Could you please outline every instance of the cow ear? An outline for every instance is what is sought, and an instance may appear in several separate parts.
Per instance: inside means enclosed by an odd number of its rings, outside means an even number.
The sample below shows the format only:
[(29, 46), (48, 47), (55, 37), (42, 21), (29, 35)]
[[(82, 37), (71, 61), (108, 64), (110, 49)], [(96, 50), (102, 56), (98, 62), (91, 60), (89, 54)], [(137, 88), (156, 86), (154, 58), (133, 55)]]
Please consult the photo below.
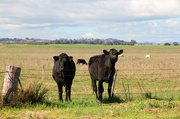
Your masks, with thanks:
[(73, 57), (71, 56), (69, 56), (69, 60), (72, 61), (73, 59)]
[(119, 50), (118, 55), (122, 54), (123, 52), (123, 50)]
[(55, 61), (59, 60), (59, 56), (54, 56), (53, 58)]
[(105, 55), (109, 55), (109, 52), (107, 50), (103, 50), (103, 52)]

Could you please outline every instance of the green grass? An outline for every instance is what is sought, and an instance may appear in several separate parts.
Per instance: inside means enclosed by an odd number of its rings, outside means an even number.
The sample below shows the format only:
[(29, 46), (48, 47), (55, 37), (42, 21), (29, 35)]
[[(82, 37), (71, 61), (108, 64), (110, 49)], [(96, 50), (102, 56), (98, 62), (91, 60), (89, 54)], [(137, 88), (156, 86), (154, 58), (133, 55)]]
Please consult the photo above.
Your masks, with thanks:
[(143, 100), (139, 101), (135, 101), (119, 103), (104, 103), (97, 101), (72, 101), (71, 103), (67, 102), (62, 103), (56, 102), (51, 101), (45, 102), (42, 104), (30, 105), (25, 108), (12, 108), (6, 107), (1, 110), (1, 112), (2, 116), (11, 118), (16, 117), (22, 117), (23, 114), (27, 114), (23, 116), (30, 119), (31, 115), (34, 118), (38, 117), (49, 118), (68, 118), (83, 117), (104, 118), (153, 118), (157, 116), (160, 118), (165, 118), (163, 117), (170, 118), (177, 118), (180, 116), (178, 112), (179, 112), (179, 102), (175, 101), (171, 101), (171, 102), (167, 101), (147, 100)]
[[(11, 107), (7, 106), (0, 106), (0, 118), (109, 118), (135, 118), (147, 118), (151, 119), (158, 118), (180, 118), (180, 86), (179, 88), (180, 82), (179, 78), (180, 74), (180, 70), (179, 66), (180, 62), (180, 58), (179, 54), (180, 46), (163, 46), (159, 45), (155, 46), (117, 46), (95, 45), (0, 45), (0, 73), (0, 86), (1, 84), (0, 92), (2, 92), (4, 77), (4, 73), (7, 65), (11, 65), (21, 67), (21, 73), (20, 78), (23, 88), (28, 87), (28, 82), (34, 81), (37, 82), (42, 82), (42, 86), (48, 88), (47, 97), (41, 103), (29, 104), (22, 106)], [(67, 53), (69, 55), (73, 56), (74, 61), (80, 58), (84, 58), (87, 62), (91, 56), (101, 54), (103, 49), (111, 49), (109, 48), (124, 49), (124, 58), (119, 57), (119, 59), (116, 65), (116, 69), (119, 69), (116, 83), (115, 96), (110, 102), (108, 99), (107, 88), (107, 84), (104, 83), (104, 92), (102, 101), (98, 101), (96, 100), (92, 90), (90, 77), (86, 65), (76, 65), (77, 72), (72, 84), (72, 102), (58, 102), (58, 96), (57, 85), (52, 78), (53, 56), (58, 55), (63, 52)], [(146, 59), (144, 58), (147, 53), (152, 55), (151, 59)], [(146, 93), (151, 93), (151, 97), (145, 97)], [(63, 93), (63, 98), (65, 98), (65, 93)]]

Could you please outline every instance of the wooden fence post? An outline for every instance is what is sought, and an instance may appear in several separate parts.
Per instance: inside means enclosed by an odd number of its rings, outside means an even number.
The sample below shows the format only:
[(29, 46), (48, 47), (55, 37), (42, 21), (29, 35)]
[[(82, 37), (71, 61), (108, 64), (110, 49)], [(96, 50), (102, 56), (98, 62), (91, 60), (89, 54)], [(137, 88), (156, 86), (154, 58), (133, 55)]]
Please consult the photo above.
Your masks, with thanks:
[(17, 92), (18, 86), (18, 81), (20, 84), (21, 88), (22, 88), (19, 78), (21, 70), (21, 68), (12, 66), (8, 66), (7, 65), (6, 70), (4, 81), (2, 93), (4, 101), (7, 102), (11, 101), (11, 99), (12, 101), (14, 96)]

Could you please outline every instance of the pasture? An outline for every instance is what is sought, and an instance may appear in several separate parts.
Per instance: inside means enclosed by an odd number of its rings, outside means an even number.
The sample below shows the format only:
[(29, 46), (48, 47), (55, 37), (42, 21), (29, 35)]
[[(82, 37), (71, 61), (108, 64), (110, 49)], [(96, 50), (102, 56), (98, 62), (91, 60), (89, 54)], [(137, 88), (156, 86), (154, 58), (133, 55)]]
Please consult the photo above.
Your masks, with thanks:
[[(88, 118), (164, 118), (180, 118), (180, 46), (163, 46), (159, 45), (155, 46), (117, 46), (95, 45), (44, 45), (40, 46), (32, 45), (0, 45), (0, 94), (2, 90), (4, 78), (4, 73), (7, 65), (13, 65), (11, 66), (21, 67), (20, 79), (23, 87), (27, 86), (29, 82), (42, 82), (43, 86), (48, 89), (46, 101), (42, 103), (16, 107), (4, 107), (0, 105), (0, 118), (81, 118), (79, 119)], [(118, 50), (123, 49), (124, 51), (124, 57), (119, 57), (115, 67), (118, 70), (114, 98), (110, 101), (108, 100), (107, 85), (105, 82), (104, 85), (103, 101), (96, 100), (95, 95), (92, 90), (91, 81), (89, 74), (87, 65), (76, 65), (76, 75), (73, 81), (71, 97), (72, 102), (58, 102), (58, 96), (57, 85), (52, 77), (53, 60), (53, 56), (57, 56), (61, 53), (66, 53), (71, 56), (76, 64), (77, 59), (84, 59), (88, 62), (91, 56), (102, 54), (104, 49), (108, 50), (114, 48)], [(152, 55), (149, 59), (144, 57), (148, 54)], [(63, 97), (65, 100), (65, 95)]]

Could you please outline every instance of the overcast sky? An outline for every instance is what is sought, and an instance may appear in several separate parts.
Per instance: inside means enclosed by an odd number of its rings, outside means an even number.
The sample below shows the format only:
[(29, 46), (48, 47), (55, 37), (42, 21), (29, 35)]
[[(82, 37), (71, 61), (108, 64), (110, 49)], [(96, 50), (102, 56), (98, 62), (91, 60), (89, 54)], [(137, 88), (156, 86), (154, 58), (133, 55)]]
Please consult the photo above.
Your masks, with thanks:
[(0, 38), (23, 38), (27, 37), (31, 38), (52, 39), (67, 38), (71, 39), (78, 38), (115, 38), (127, 41), (134, 40), (138, 42), (146, 42), (144, 41), (153, 42), (180, 42), (180, 0), (0, 0)]

